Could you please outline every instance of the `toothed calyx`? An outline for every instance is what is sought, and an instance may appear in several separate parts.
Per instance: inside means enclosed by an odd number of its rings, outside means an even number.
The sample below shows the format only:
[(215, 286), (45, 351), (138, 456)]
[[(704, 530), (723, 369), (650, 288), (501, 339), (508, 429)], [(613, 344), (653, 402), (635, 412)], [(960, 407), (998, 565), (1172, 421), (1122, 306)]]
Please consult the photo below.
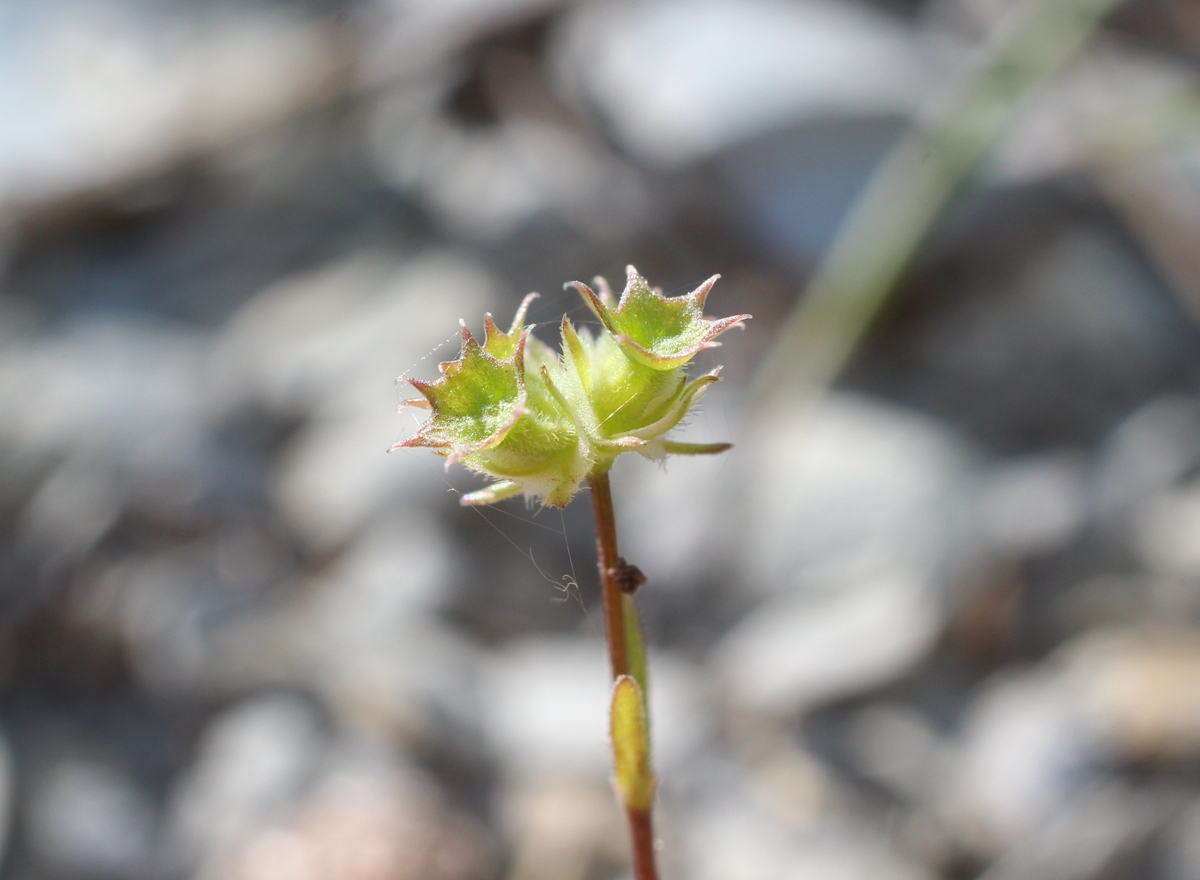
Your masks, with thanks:
[(629, 265), (626, 286), (618, 302), (614, 302), (605, 280), (597, 278), (600, 294), (580, 282), (572, 282), (568, 285), (576, 288), (613, 338), (630, 358), (659, 370), (667, 370), (683, 366), (700, 351), (721, 344), (713, 341), (719, 334), (751, 317), (745, 314), (716, 320), (703, 318), (703, 310), (707, 296), (720, 276), (715, 274), (689, 294), (672, 298), (664, 297)]
[(523, 320), (533, 294), (523, 301), (510, 330), (503, 333), (487, 314), (482, 346), (463, 325), (460, 357), (439, 366), (442, 375), (434, 382), (410, 381), (423, 397), (403, 404), (430, 409), (432, 413), (415, 434), (391, 448), (428, 446), (447, 459), (499, 480), (461, 498), (463, 504), (487, 504), (520, 494), (563, 508), (589, 475), (606, 472), (620, 453), (635, 452), (651, 459), (671, 454), (711, 454), (726, 450), (729, 444), (692, 444), (667, 440), (663, 435), (677, 426), (708, 386), (717, 381), (717, 369), (689, 381), (685, 366), (699, 351), (716, 346), (715, 336), (751, 317), (742, 315), (716, 320), (702, 317), (706, 297), (719, 276), (714, 276), (688, 295), (669, 298), (655, 290), (630, 265), (626, 287), (617, 303), (601, 278), (599, 295), (581, 282), (571, 282), (599, 318), (603, 329), (595, 336), (577, 329), (564, 317), (561, 326), (562, 350), (558, 355), (531, 335)]

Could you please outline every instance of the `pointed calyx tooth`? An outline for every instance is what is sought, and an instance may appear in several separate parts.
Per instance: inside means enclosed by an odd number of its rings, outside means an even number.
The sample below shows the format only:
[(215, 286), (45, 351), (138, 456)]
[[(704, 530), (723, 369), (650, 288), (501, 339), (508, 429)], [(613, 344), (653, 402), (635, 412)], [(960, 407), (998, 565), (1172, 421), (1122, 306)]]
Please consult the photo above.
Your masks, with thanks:
[(626, 266), (626, 286), (621, 297), (621, 302), (624, 303), (626, 296), (630, 290), (639, 285), (649, 288), (649, 286), (645, 279), (640, 276), (636, 269), (631, 263)]
[(495, 323), (491, 313), (487, 312), (484, 317), (485, 337), (485, 343), (503, 334), (499, 329)]
[(461, 343), (460, 358), (472, 349), (478, 349), (481, 347), (467, 326), (465, 322), (460, 319)]
[(538, 293), (530, 293), (524, 298), (517, 311), (511, 326), (507, 332), (501, 331), (495, 322), (491, 313), (486, 313), (484, 319), (485, 331), (483, 348), (498, 359), (508, 357), (514, 349), (521, 335), (522, 331), (530, 328), (525, 328), (525, 315), (532, 301), (538, 297)]
[(592, 280), (598, 290), (600, 300), (605, 304), (611, 307), (616, 307), (617, 302), (608, 283), (607, 279), (601, 276), (597, 276)]
[[(414, 378), (410, 378), (409, 382), (423, 397), (402, 402), (400, 406), (410, 405), (426, 409), (431, 409), (433, 405), (435, 392), (432, 390), (437, 383)], [(448, 365), (449, 361), (447, 364), (439, 365), (439, 370), (441, 366)], [(445, 371), (440, 369), (444, 376)]]
[(586, 284), (580, 281), (571, 281), (564, 284), (564, 289), (573, 288), (583, 296), (587, 304), (611, 332), (612, 328), (606, 321), (606, 317), (612, 309), (616, 308), (615, 302), (607, 291), (607, 282), (604, 283), (603, 288), (608, 295), (602, 297)]
[[(703, 311), (708, 295), (717, 281), (721, 278), (720, 274), (714, 274), (699, 286), (696, 290), (689, 294), (693, 300), (697, 308)], [(741, 316), (744, 318), (750, 316)]]
[(525, 296), (519, 306), (510, 330), (510, 334), (514, 333), (524, 325), (525, 317), (530, 306), (535, 299), (539, 298), (540, 294), (536, 292), (531, 292)]

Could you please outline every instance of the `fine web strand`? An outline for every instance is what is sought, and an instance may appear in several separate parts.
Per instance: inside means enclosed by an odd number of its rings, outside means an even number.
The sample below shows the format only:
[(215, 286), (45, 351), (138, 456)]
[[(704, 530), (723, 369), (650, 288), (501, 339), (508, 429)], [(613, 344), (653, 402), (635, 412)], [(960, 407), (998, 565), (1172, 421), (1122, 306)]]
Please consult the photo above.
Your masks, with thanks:
[[(563, 537), (571, 567), (571, 573), (562, 575), (561, 579), (556, 580), (548, 575), (537, 562), (532, 547), (525, 549), (486, 515), (479, 506), (472, 505), (468, 507), (479, 516), (522, 556), (530, 562), (540, 577), (564, 595), (554, 601), (566, 601), (573, 596), (591, 626), (590, 615), (583, 601), (574, 566), (573, 559), (567, 539), (564, 518), (562, 532), (547, 526), (496, 507), (492, 509), (525, 523), (545, 530)], [(461, 496), (461, 491), (447, 483), (448, 490)]]
[(414, 422), (414, 432), (419, 430), (424, 421), (423, 417), (412, 408), (403, 406), (403, 401), (411, 398), (403, 391), (402, 384), (410, 378), (412, 373), (416, 370), (427, 360), (435, 355), (453, 341), (461, 337), (461, 331), (456, 331), (433, 347), (394, 379), (394, 385), (397, 408), (402, 412), (407, 411), (408, 415)]
[(456, 330), (438, 343), (394, 379), (397, 389), (397, 393), (399, 397), (399, 385), (410, 378), (412, 373), (416, 370), (427, 360), (436, 354), (452, 342), (461, 338), (461, 330)]
[(565, 524), (565, 514), (561, 507), (559, 510), (563, 541), (566, 550), (571, 571), (570, 575), (572, 583), (574, 584), (576, 600), (583, 611), (588, 624), (594, 629), (590, 616), (582, 600), (581, 591), (578, 585), (578, 580)]

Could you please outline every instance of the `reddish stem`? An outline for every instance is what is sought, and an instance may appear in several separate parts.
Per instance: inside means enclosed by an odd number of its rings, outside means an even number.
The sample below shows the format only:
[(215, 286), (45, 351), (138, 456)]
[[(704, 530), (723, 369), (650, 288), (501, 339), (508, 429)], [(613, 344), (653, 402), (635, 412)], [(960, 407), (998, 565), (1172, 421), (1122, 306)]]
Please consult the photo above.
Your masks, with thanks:
[(627, 809), (631, 835), (634, 875), (637, 880), (657, 880), (654, 839), (651, 810), (639, 811)]
[[(606, 638), (613, 677), (632, 674), (627, 641), (622, 589), (616, 575), (620, 559), (610, 485), (607, 472), (588, 477), (596, 530)], [(658, 880), (655, 855), (652, 815), (651, 810), (636, 810), (626, 806), (631, 838), (633, 863), (635, 880)]]
[(614, 512), (608, 473), (588, 477), (596, 529), (605, 629), (613, 678), (631, 674), (620, 586), (614, 574), (617, 567), (619, 556)]

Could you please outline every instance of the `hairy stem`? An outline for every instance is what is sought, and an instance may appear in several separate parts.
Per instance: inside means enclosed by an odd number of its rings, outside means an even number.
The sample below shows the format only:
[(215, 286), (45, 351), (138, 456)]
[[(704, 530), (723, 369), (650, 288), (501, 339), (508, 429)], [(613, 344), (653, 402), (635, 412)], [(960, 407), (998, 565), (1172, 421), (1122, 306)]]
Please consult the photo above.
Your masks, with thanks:
[[(606, 638), (613, 678), (626, 675), (636, 677), (645, 694), (646, 675), (641, 646), (640, 629), (632, 597), (623, 590), (621, 571), (625, 570), (625, 583), (628, 583), (628, 568), (619, 555), (614, 512), (608, 473), (593, 474), (588, 479), (596, 530)], [(658, 880), (654, 851), (652, 813), (650, 809), (637, 809), (625, 803), (630, 832), (635, 880)], [(637, 651), (631, 652), (631, 639)]]
[(602, 473), (588, 478), (596, 529), (605, 629), (613, 678), (632, 674), (630, 662), (622, 591), (615, 575), (619, 558), (615, 519), (608, 473)]

